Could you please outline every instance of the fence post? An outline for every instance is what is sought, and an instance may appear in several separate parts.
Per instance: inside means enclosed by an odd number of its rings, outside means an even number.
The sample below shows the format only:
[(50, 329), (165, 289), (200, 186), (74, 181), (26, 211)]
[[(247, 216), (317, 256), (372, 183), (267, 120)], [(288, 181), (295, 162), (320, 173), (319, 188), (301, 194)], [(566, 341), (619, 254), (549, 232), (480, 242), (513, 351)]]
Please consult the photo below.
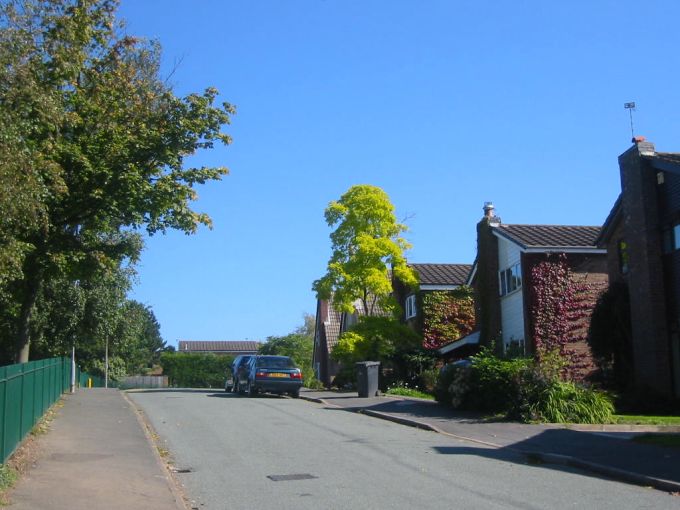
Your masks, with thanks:
[(2, 416), (3, 418), (2, 423), (1, 438), (2, 436), (0, 455), (4, 462), (5, 457), (6, 453), (7, 431), (7, 421), (8, 423), (7, 414), (7, 394), (8, 390), (7, 369), (4, 370), (5, 378), (3, 392), (3, 405)]

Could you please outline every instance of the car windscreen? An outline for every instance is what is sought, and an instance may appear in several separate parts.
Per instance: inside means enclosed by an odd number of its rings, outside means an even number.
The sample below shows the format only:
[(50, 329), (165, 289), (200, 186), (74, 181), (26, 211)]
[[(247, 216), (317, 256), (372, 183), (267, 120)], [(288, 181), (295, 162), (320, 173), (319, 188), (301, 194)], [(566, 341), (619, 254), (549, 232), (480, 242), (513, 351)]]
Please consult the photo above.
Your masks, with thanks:
[(264, 368), (291, 369), (296, 368), (294, 363), (291, 358), (283, 357), (274, 357), (272, 358), (266, 357), (262, 358), (258, 358), (256, 364), (257, 367)]

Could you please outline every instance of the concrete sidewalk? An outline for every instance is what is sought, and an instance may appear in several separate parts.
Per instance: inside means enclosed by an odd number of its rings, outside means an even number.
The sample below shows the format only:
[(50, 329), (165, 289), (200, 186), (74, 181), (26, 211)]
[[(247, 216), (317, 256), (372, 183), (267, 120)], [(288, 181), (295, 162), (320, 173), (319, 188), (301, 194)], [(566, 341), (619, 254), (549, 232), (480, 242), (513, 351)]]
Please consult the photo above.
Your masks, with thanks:
[(356, 393), (345, 393), (303, 390), (301, 398), (320, 403), (449, 435), (488, 446), (523, 453), (530, 462), (567, 465), (626, 482), (647, 486), (670, 492), (680, 492), (680, 449), (631, 442), (631, 437), (644, 432), (680, 432), (680, 427), (619, 426), (615, 425), (595, 426), (567, 426), (551, 424), (535, 425), (506, 422), (491, 422), (483, 420), (477, 415), (457, 411), (427, 400), (383, 396), (379, 397), (359, 398)]
[(10, 493), (11, 510), (126, 510), (134, 508), (148, 510), (176, 510), (186, 508), (175, 492), (157, 453), (153, 449), (143, 427), (130, 403), (118, 389), (95, 388), (78, 390), (74, 395), (64, 395), (64, 407), (58, 410), (47, 434), (39, 439), (40, 455), (36, 464)]

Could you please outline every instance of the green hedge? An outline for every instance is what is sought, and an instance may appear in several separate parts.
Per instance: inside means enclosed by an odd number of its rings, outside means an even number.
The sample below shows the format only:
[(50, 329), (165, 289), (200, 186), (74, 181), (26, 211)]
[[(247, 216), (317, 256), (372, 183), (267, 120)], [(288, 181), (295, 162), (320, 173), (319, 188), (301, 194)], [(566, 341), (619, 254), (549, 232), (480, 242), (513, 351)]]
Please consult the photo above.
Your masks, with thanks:
[(175, 387), (204, 388), (223, 388), (227, 369), (231, 367), (234, 357), (225, 355), (206, 354), (172, 353), (167, 352), (161, 355), (160, 363), (163, 369), (163, 374), (168, 376), (170, 386)]

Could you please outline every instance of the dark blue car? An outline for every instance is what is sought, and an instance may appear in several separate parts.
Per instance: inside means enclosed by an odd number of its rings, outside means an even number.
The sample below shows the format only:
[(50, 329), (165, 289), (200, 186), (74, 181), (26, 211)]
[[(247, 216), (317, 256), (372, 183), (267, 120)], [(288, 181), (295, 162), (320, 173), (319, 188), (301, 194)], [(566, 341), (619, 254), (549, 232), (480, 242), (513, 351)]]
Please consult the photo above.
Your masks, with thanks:
[(278, 394), (288, 394), (295, 398), (299, 397), (299, 393), (303, 383), (303, 376), (301, 371), (290, 357), (284, 356), (258, 355), (251, 359), (248, 366), (248, 370), (243, 372), (238, 381), (238, 388), (249, 396), (254, 396), (260, 392), (266, 392)]

